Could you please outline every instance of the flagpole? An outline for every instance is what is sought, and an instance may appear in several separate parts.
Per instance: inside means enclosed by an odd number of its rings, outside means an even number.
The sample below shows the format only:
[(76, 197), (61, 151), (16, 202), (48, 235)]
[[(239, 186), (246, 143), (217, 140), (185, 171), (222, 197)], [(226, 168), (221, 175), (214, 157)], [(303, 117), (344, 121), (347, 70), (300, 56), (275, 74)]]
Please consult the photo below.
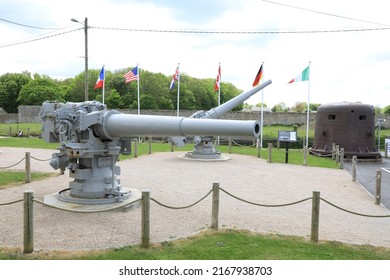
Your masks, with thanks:
[(180, 105), (179, 107), (180, 97), (180, 63), (178, 63), (178, 83), (177, 98), (177, 115), (179, 118), (179, 113), (180, 107), (179, 109)]
[(102, 91), (102, 103), (105, 104), (105, 79), (106, 81), (105, 76), (105, 65), (103, 65), (103, 78), (104, 76)]
[(137, 75), (138, 73), (137, 78), (137, 95), (138, 111), (138, 115), (140, 115), (140, 84), (139, 86), (140, 72), (139, 63), (137, 63), (137, 73), (138, 71)]
[[(218, 93), (218, 106), (220, 106), (220, 95), (221, 91), (220, 93), (221, 83), (221, 76), (218, 71), (219, 78), (219, 82)], [(220, 66), (221, 64), (219, 61), (219, 66), (218, 70), (220, 70)]]
[(310, 79), (311, 65), (311, 61), (309, 61), (309, 65), (308, 84), (308, 92), (307, 111), (307, 116), (306, 135), (306, 139), (304, 155), (304, 164), (306, 167), (307, 163), (307, 156), (309, 143), (309, 131), (310, 113), (310, 83), (311, 77)]
[[(261, 100), (261, 125), (260, 142), (260, 146), (261, 150), (263, 146), (263, 107), (264, 107), (263, 105), (264, 101), (263, 103), (264, 97), (264, 88), (262, 89)], [(262, 69), (263, 73), (264, 73), (264, 67), (263, 69), (264, 62), (262, 62), (262, 67), (261, 65)], [(264, 74), (262, 76), (262, 82), (264, 82)]]

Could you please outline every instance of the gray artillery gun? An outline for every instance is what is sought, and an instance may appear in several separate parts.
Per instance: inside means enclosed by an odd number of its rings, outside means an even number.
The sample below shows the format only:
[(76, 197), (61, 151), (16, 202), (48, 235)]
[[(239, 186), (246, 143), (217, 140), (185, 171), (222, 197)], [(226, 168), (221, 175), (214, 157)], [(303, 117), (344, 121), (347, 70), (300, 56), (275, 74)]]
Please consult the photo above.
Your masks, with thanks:
[(123, 201), (131, 197), (133, 191), (122, 188), (118, 175), (120, 175), (120, 167), (116, 165), (120, 153), (125, 154), (131, 154), (131, 141), (129, 137), (152, 136), (192, 136), (196, 135), (249, 136), (259, 137), (260, 125), (257, 121), (237, 121), (227, 120), (201, 119), (177, 117), (123, 114), (114, 110), (108, 110), (104, 104), (96, 101), (86, 101), (88, 102), (74, 103), (44, 102), (40, 113), (43, 124), (42, 136), (47, 142), (60, 143), (59, 152), (53, 154), (50, 164), (54, 169), (69, 170), (69, 176), (75, 179), (69, 183), (69, 188), (58, 192), (58, 200), (68, 202), (80, 204), (103, 204)]
[[(212, 109), (208, 111), (204, 111), (202, 110), (198, 111), (188, 118), (201, 119), (218, 119), (222, 118), (225, 114), (233, 109), (256, 93), (272, 83), (271, 79), (235, 97), (221, 105)], [(212, 134), (205, 136), (196, 136), (192, 137), (194, 145), (193, 151), (185, 154), (184, 158), (194, 159), (201, 160), (217, 160), (221, 159), (221, 153), (214, 148), (213, 141), (213, 136)], [(182, 147), (189, 142), (189, 137), (176, 136), (169, 138), (172, 144), (178, 147)], [(222, 135), (218, 135), (214, 134), (214, 136), (224, 136)], [(234, 136), (233, 134), (228, 136)]]

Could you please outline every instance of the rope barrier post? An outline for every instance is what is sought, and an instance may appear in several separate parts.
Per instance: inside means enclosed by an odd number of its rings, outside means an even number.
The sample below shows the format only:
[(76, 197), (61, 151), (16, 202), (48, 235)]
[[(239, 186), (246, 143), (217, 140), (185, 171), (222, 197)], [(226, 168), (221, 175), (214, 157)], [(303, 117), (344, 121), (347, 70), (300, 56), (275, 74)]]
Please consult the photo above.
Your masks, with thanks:
[(376, 179), (375, 196), (375, 203), (376, 205), (380, 205), (381, 201), (381, 170), (377, 170), (376, 173)]
[(25, 183), (30, 183), (31, 181), (31, 157), (30, 152), (26, 152), (25, 155)]
[(270, 163), (272, 162), (272, 143), (268, 143), (268, 157), (267, 162)]
[(260, 142), (258, 138), (256, 143), (257, 153), (257, 157), (260, 158), (261, 156), (261, 151)]
[(138, 140), (136, 137), (134, 140), (134, 158), (137, 158), (138, 156)]
[(312, 204), (312, 209), (311, 228), (311, 241), (316, 243), (318, 242), (319, 232), (319, 222), (320, 202), (320, 192), (318, 191), (313, 191)]
[(27, 128), (27, 137), (30, 138), (30, 128)]
[(32, 253), (33, 251), (34, 244), (33, 243), (33, 191), (27, 189), (24, 193), (24, 238), (23, 253)]
[(213, 182), (212, 204), (212, 219), (211, 228), (215, 230), (218, 230), (218, 226), (219, 208), (219, 191), (220, 183), (218, 182)]
[(389, 143), (387, 141), (385, 144), (385, 158), (388, 158), (389, 154), (388, 156), (389, 147)]
[(344, 169), (344, 148), (341, 148), (340, 151), (340, 162), (339, 167), (340, 169)]
[(141, 230), (141, 246), (145, 248), (149, 247), (150, 241), (150, 191), (142, 191), (142, 203)]
[(148, 140), (150, 140), (148, 142), (149, 150), (149, 154), (153, 153), (152, 152), (152, 137), (150, 136)]
[(339, 145), (336, 145), (336, 163), (339, 163), (340, 161), (340, 152), (339, 149), (340, 151)]
[(352, 181), (355, 182), (356, 182), (356, 177), (357, 169), (356, 171), (357, 156), (353, 156), (352, 159)]
[(12, 137), (12, 127), (10, 125), (9, 130), (9, 137)]
[(171, 152), (174, 152), (174, 145), (172, 140), (170, 143), (171, 148)]
[(228, 139), (228, 153), (231, 154), (232, 146), (232, 139), (230, 136)]
[(335, 160), (335, 158), (336, 144), (334, 143), (332, 143), (332, 160)]
[(303, 165), (306, 166), (307, 166), (307, 158), (306, 143), (306, 138), (303, 138), (302, 142), (303, 144), (303, 160), (304, 158)]

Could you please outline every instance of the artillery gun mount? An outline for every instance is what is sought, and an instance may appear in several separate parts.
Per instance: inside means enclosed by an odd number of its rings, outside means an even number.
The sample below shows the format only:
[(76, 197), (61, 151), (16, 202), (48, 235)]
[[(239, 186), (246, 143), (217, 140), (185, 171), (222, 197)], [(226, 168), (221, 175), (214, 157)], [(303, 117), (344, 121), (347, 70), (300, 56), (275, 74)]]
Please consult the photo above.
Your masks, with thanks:
[(80, 205), (105, 205), (115, 203), (126, 203), (140, 199), (141, 193), (136, 189), (127, 189), (122, 187), (119, 177), (121, 169), (116, 164), (120, 154), (131, 154), (131, 137), (152, 136), (180, 136), (184, 137), (200, 135), (223, 136), (252, 136), (259, 137), (260, 125), (258, 121), (239, 121), (177, 117), (123, 114), (114, 110), (108, 110), (104, 104), (96, 101), (87, 101), (79, 103), (44, 102), (40, 114), (43, 123), (42, 136), (46, 142), (55, 143), (60, 143), (59, 152), (53, 153), (50, 165), (55, 169), (59, 169), (63, 172), (68, 168), (70, 177), (75, 179), (69, 183), (69, 188), (61, 191), (54, 197), (62, 202)]
[[(193, 151), (189, 152), (181, 157), (185, 159), (207, 161), (220, 161), (229, 160), (230, 158), (222, 155), (221, 152), (216, 149), (213, 143), (214, 137), (212, 136), (224, 136), (215, 134), (211, 135), (199, 134), (199, 135), (191, 137), (194, 147)], [(233, 109), (256, 93), (272, 83), (271, 79), (235, 97), (221, 105), (217, 107), (213, 108), (208, 111), (198, 111), (189, 117), (195, 119), (218, 119), (222, 118), (225, 114)], [(170, 138), (171, 143), (176, 146), (181, 147), (188, 143), (190, 141), (189, 137), (175, 136)], [(233, 136), (232, 134), (227, 136)], [(239, 136), (244, 136), (242, 135), (236, 135)]]

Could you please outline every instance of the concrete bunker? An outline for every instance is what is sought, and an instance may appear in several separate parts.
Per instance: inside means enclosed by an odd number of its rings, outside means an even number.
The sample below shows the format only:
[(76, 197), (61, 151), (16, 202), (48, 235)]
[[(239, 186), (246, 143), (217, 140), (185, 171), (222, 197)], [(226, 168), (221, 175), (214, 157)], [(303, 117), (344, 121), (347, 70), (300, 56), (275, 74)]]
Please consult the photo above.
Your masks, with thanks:
[(375, 145), (375, 111), (373, 105), (351, 102), (338, 102), (320, 105), (318, 108), (315, 123), (314, 143), (310, 151), (313, 154), (318, 154), (322, 155), (331, 153), (333, 143), (344, 149), (345, 158), (349, 159), (356, 155), (358, 159), (375, 160), (380, 160), (381, 156)]

